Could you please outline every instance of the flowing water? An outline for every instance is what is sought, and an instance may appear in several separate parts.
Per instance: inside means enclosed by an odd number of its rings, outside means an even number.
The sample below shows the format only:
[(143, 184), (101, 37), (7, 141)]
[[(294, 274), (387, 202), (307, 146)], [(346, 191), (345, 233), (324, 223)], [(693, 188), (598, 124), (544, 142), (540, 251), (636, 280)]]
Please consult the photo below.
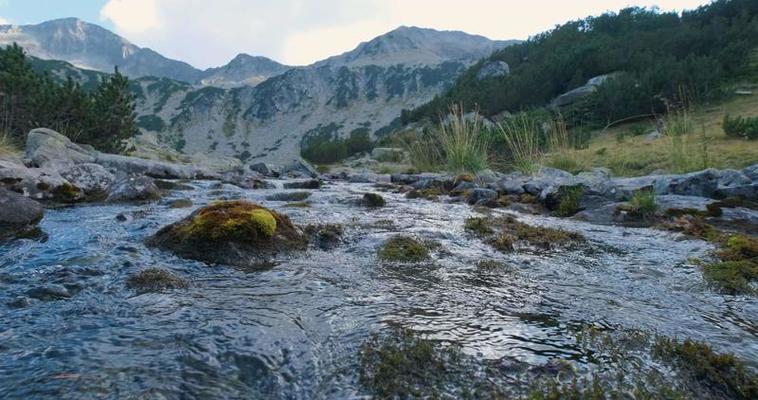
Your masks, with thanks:
[[(754, 367), (758, 364), (758, 302), (754, 297), (718, 295), (704, 284), (700, 271), (687, 260), (705, 255), (710, 248), (704, 241), (680, 240), (673, 234), (654, 230), (596, 226), (568, 220), (518, 215), (525, 223), (560, 227), (585, 234), (591, 245), (570, 251), (499, 253), (463, 230), (464, 219), (476, 213), (467, 205), (404, 199), (400, 194), (385, 193), (389, 206), (379, 209), (360, 208), (348, 201), (374, 189), (368, 184), (331, 183), (311, 196), (312, 208), (283, 208), (283, 203), (262, 200), (276, 190), (243, 190), (228, 185), (219, 190), (210, 182), (192, 182), (197, 190), (171, 193), (162, 203), (144, 205), (88, 205), (48, 210), (41, 226), (48, 236), (44, 241), (22, 240), (0, 245), (0, 398), (351, 398), (365, 393), (358, 384), (358, 351), (368, 336), (397, 323), (433, 338), (461, 344), (465, 353), (484, 359), (510, 358), (538, 366), (555, 357), (584, 362), (575, 342), (575, 326), (588, 326), (639, 329), (675, 337), (704, 340), (720, 351), (733, 352)], [(188, 215), (193, 209), (171, 209), (167, 200), (189, 197), (197, 207), (220, 197), (250, 199), (290, 215), (295, 223), (340, 223), (346, 226), (345, 242), (333, 251), (311, 250), (282, 259), (271, 270), (253, 271), (189, 261), (144, 246), (143, 240), (161, 227)], [(418, 265), (383, 265), (374, 256), (382, 242), (399, 231), (437, 242), (433, 263)], [(191, 280), (191, 288), (139, 295), (125, 286), (127, 276), (152, 265), (167, 268)], [(488, 259), (505, 262), (506, 268), (480, 268), (476, 263)], [(115, 218), (120, 212), (130, 217), (123, 223)]]

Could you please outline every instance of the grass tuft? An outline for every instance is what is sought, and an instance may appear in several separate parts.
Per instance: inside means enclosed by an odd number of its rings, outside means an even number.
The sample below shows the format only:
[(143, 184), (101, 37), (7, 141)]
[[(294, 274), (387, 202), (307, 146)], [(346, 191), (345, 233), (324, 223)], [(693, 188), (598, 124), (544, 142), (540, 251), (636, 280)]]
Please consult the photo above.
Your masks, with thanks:
[(539, 169), (539, 163), (543, 156), (539, 139), (540, 136), (537, 122), (524, 113), (522, 113), (515, 117), (505, 121), (497, 126), (511, 155), (511, 166), (516, 170), (526, 175), (534, 175)]
[(441, 121), (439, 130), (440, 141), (448, 171), (455, 173), (470, 172), (475, 173), (484, 169), (488, 168), (488, 151), (489, 143), (482, 130), (482, 119), (476, 112), (470, 117), (465, 114), (462, 106), (451, 106), (448, 121)]

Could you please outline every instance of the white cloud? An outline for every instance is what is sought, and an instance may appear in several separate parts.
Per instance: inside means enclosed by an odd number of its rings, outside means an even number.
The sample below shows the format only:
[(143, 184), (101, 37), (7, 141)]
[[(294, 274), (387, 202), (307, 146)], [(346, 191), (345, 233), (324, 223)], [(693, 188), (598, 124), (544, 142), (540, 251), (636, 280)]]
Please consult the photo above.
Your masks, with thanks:
[(0, 25), (6, 25), (11, 24), (11, 21), (2, 17), (0, 17)]
[(281, 62), (297, 65), (307, 64), (354, 48), (357, 44), (402, 25), (412, 25), (439, 29), (460, 30), (497, 39), (523, 39), (569, 20), (619, 9), (631, 4), (643, 6), (657, 5), (666, 10), (698, 7), (709, 0), (577, 0), (569, 2), (550, 0), (468, 0), (463, 4), (457, 0), (295, 0), (216, 0), (212, 2), (205, 0), (110, 0), (101, 11), (101, 18), (112, 22), (117, 32), (139, 45), (150, 47), (169, 57), (180, 59), (199, 67), (205, 67), (224, 64), (236, 54), (242, 52), (270, 57)]

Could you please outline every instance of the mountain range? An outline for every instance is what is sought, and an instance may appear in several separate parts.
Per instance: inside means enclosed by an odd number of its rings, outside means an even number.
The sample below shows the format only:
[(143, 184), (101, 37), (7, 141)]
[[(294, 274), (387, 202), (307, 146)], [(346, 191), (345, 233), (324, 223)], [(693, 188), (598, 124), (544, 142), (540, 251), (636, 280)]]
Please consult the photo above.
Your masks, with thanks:
[(0, 46), (16, 42), (38, 60), (37, 67), (59, 77), (71, 76), (87, 83), (98, 75), (92, 71), (111, 72), (116, 65), (121, 72), (131, 77), (137, 98), (138, 120), (143, 137), (156, 144), (187, 154), (200, 154), (238, 158), (245, 163), (261, 160), (283, 164), (298, 155), (304, 139), (315, 136), (344, 137), (355, 131), (366, 131), (376, 138), (398, 121), (401, 110), (412, 108), (427, 102), (451, 86), (471, 64), (516, 41), (495, 41), (479, 36), (453, 31), (442, 31), (413, 27), (401, 27), (357, 46), (354, 50), (302, 67), (290, 67), (263, 57), (240, 54), (224, 66), (202, 70), (180, 61), (169, 59), (150, 49), (140, 47), (101, 27), (71, 17), (25, 26), (0, 25)]

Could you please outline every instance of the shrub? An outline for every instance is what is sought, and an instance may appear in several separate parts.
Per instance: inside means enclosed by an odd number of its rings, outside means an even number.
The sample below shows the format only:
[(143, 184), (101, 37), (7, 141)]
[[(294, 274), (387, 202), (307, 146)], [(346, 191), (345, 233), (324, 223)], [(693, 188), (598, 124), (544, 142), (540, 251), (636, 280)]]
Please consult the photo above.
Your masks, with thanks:
[(332, 133), (326, 134), (321, 134), (304, 139), (301, 155), (307, 160), (319, 164), (325, 164), (338, 162), (356, 154), (370, 151), (374, 147), (367, 129), (359, 129), (352, 132), (348, 138), (344, 139), (337, 137), (333, 137)]
[(750, 140), (758, 139), (758, 117), (744, 117), (738, 116), (733, 118), (727, 114), (723, 120), (723, 130), (728, 137), (732, 137)]

